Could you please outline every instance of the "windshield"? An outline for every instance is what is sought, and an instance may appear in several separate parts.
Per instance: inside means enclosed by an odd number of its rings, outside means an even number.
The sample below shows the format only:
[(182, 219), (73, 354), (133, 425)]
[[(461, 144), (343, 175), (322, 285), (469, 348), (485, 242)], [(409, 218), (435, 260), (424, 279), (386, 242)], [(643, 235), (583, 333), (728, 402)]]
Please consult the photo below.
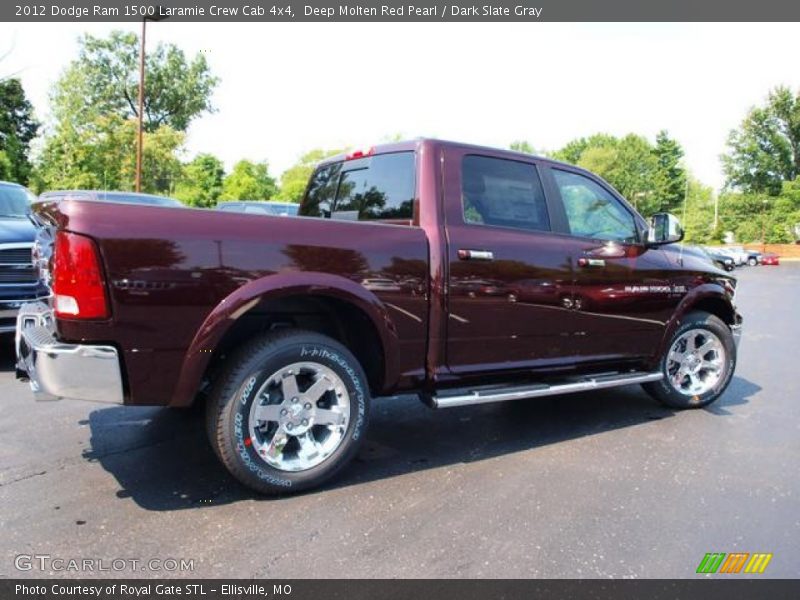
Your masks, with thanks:
[(22, 187), (1, 185), (0, 188), (0, 218), (25, 218), (29, 212), (31, 203), (34, 197), (28, 190)]

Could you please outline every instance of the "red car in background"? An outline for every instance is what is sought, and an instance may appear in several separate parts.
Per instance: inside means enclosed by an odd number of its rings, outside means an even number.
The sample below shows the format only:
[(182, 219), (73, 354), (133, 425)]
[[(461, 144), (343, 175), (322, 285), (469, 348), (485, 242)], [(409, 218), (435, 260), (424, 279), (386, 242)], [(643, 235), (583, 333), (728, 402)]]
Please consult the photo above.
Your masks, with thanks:
[(779, 256), (774, 253), (764, 253), (761, 258), (761, 265), (768, 265), (779, 266)]

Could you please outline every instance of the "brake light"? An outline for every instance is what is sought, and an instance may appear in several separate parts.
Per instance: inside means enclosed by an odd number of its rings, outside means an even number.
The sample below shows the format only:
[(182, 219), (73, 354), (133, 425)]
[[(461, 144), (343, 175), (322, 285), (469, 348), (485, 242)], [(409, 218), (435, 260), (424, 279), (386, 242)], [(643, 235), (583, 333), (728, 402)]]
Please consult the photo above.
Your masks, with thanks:
[(104, 281), (97, 250), (93, 241), (89, 238), (81, 235), (59, 231), (56, 236), (52, 280), (55, 299), (55, 315), (62, 318), (95, 319), (107, 318), (109, 313)]
[(374, 148), (370, 148), (366, 151), (362, 150), (356, 150), (350, 153), (345, 156), (345, 160), (352, 160), (356, 159), (363, 158), (373, 155), (374, 151)]

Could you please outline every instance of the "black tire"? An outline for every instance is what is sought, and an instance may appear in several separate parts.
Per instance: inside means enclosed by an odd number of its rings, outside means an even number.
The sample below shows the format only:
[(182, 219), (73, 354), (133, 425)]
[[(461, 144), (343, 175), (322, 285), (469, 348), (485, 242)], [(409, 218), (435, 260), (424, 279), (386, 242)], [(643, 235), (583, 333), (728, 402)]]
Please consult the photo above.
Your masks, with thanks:
[[(235, 478), (245, 485), (263, 494), (283, 494), (296, 492), (318, 486), (341, 470), (356, 454), (366, 432), (369, 418), (370, 395), (366, 377), (359, 363), (345, 347), (333, 339), (317, 333), (291, 329), (256, 337), (245, 345), (230, 358), (214, 384), (207, 403), (206, 422), (210, 442), (220, 460)], [(270, 376), (286, 366), (310, 360), (312, 354), (314, 362), (330, 369), (337, 375), (349, 395), (349, 418), (342, 438), (335, 450), (319, 464), (305, 470), (295, 471), (282, 470), (267, 463), (257, 452), (249, 434), (250, 410), (258, 392)]]
[(749, 257), (747, 262), (749, 266), (756, 266), (758, 265), (758, 261), (757, 258), (753, 257)]
[[(659, 362), (659, 368), (665, 376), (659, 381), (643, 384), (643, 388), (654, 398), (661, 403), (671, 408), (678, 409), (700, 408), (709, 405), (721, 396), (729, 384), (735, 369), (736, 359), (736, 345), (730, 328), (720, 319), (714, 315), (701, 311), (694, 311), (686, 315), (674, 333), (666, 346), (665, 352)], [(681, 336), (693, 329), (709, 330), (721, 341), (725, 356), (721, 358), (722, 372), (717, 382), (708, 390), (702, 394), (688, 395), (677, 390), (669, 381), (670, 374), (667, 370), (668, 356), (672, 347)]]

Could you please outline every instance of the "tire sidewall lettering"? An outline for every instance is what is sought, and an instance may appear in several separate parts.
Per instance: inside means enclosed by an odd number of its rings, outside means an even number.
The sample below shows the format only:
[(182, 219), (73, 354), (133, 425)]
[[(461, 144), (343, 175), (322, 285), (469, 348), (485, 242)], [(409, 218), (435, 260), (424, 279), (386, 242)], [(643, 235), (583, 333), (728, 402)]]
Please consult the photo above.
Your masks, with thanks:
[[(336, 351), (320, 345), (305, 344), (291, 351), (301, 360), (316, 361), (334, 369), (343, 380), (351, 396), (351, 424), (340, 447), (322, 463), (311, 469), (317, 469), (332, 464), (348, 446), (348, 440), (355, 443), (361, 437), (366, 421), (366, 392), (354, 367)], [(266, 464), (256, 453), (252, 444), (247, 444), (249, 433), (248, 423), (250, 407), (255, 398), (255, 391), (259, 389), (261, 381), (268, 375), (263, 368), (259, 368), (247, 376), (238, 393), (238, 402), (234, 402), (233, 429), (236, 453), (246, 469), (259, 478), (272, 485), (288, 488), (294, 483), (292, 478), (278, 476), (279, 471)]]

